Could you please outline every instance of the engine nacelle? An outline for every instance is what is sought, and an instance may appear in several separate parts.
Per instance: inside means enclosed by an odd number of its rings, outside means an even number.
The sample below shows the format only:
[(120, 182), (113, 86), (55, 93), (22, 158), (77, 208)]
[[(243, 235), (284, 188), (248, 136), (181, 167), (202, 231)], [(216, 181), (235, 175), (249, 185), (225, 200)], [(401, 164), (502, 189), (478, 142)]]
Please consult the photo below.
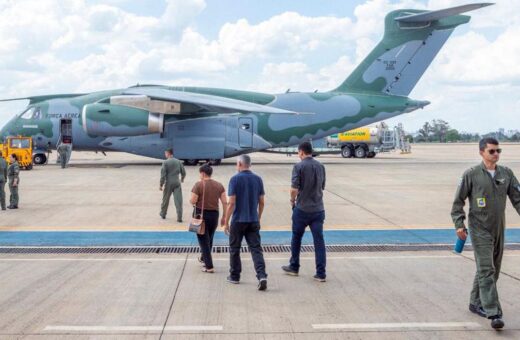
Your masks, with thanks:
[(97, 136), (137, 136), (158, 133), (162, 133), (164, 129), (164, 114), (158, 113), (152, 113), (147, 110), (139, 108), (98, 102), (99, 103), (88, 104), (83, 107), (82, 118), (83, 129), (87, 134)]

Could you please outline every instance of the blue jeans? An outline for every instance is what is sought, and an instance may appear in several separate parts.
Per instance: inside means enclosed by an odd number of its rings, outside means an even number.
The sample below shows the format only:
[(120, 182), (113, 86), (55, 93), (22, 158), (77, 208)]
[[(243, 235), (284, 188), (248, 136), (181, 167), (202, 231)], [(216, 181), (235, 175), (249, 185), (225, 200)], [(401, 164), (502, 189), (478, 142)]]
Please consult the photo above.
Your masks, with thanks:
[(290, 267), (294, 270), (299, 271), (300, 265), (300, 258), (301, 242), (307, 226), (309, 226), (312, 233), (315, 250), (316, 273), (319, 278), (326, 278), (326, 252), (323, 234), (323, 226), (325, 218), (325, 211), (310, 213), (305, 212), (297, 208), (294, 207), (292, 217), (292, 229), (291, 252)]

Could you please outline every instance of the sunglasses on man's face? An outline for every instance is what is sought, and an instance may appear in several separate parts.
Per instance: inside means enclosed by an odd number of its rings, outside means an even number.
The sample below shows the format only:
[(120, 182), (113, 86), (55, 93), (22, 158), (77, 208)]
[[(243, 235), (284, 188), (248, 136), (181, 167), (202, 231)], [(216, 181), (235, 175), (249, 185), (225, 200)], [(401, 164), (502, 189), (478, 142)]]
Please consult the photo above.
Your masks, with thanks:
[(495, 153), (495, 152), (499, 154), (502, 152), (502, 149), (498, 148), (499, 149), (488, 149), (488, 152), (490, 155), (494, 155)]

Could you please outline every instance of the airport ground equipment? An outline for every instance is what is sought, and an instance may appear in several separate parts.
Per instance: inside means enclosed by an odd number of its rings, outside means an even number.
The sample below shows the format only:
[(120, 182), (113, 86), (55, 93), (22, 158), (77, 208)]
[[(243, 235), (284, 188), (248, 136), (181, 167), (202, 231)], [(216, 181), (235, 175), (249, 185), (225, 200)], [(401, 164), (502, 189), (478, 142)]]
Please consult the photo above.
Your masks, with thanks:
[(392, 129), (389, 128), (388, 125), (383, 122), (373, 126), (364, 127), (329, 136), (326, 140), (328, 148), (341, 150), (341, 155), (345, 158), (349, 158), (353, 157), (360, 158), (371, 158), (375, 157), (377, 153), (399, 150), (403, 153), (411, 153), (411, 148), (410, 144), (406, 139), (402, 123)]
[(5, 158), (8, 163), (10, 163), (10, 157), (12, 154), (16, 155), (20, 167), (27, 170), (31, 170), (33, 167), (32, 155), (33, 145), (31, 137), (7, 137), (2, 145), (0, 143), (0, 148), (2, 157)]
[[(411, 148), (410, 144), (407, 140), (402, 124), (391, 129), (383, 122), (377, 125), (359, 128), (316, 140), (312, 140), (313, 148), (315, 155), (332, 154), (340, 154), (345, 158), (373, 158), (377, 154), (383, 152), (390, 152), (399, 150), (402, 154), (407, 153), (411, 153)], [(289, 155), (297, 154), (299, 150), (295, 147), (285, 147), (266, 150), (263, 152), (270, 153), (279, 153)]]

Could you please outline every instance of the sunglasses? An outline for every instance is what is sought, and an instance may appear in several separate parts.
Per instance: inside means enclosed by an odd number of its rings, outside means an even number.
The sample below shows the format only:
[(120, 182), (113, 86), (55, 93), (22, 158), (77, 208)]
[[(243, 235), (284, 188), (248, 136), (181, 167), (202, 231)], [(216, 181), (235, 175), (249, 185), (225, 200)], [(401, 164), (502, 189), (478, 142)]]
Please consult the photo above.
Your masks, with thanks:
[(498, 148), (499, 149), (488, 149), (488, 152), (490, 155), (494, 155), (495, 153), (495, 152), (499, 154), (502, 152), (502, 149)]

